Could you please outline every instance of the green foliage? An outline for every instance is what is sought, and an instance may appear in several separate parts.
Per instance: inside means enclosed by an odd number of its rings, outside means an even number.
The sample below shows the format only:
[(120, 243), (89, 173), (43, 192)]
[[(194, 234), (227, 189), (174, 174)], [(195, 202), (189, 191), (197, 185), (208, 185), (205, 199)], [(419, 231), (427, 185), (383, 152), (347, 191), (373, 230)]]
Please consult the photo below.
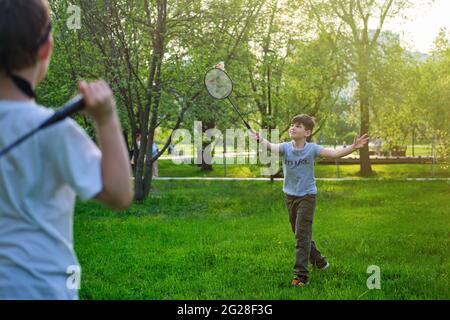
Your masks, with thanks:
[(412, 130), (416, 130), (418, 138), (424, 137), (426, 133), (421, 130), (426, 125), (419, 115), (421, 114), (416, 101), (417, 83), (417, 70), (419, 63), (416, 58), (400, 46), (398, 39), (393, 34), (385, 34), (385, 39), (382, 45), (378, 49), (376, 58), (374, 62), (374, 68), (371, 75), (373, 80), (372, 85), (371, 111), (373, 120), (372, 127), (372, 135), (382, 137), (385, 151), (391, 151), (395, 148), (407, 145), (410, 141), (411, 134)]
[[(448, 35), (444, 29), (436, 41), (436, 48), (427, 61), (403, 49), (396, 35), (381, 30), (379, 34), (369, 31), (363, 20), (368, 16), (378, 19), (383, 1), (366, 2), (356, 1), (362, 5), (359, 9), (342, 0), (283, 1), (279, 0), (167, 1), (163, 46), (159, 49), (155, 31), (160, 1), (55, 0), (51, 1), (54, 30), (54, 53), (48, 77), (38, 90), (39, 102), (50, 107), (59, 107), (77, 92), (77, 81), (83, 78), (89, 80), (104, 78), (111, 84), (116, 96), (120, 118), (131, 147), (138, 129), (155, 119), (156, 140), (163, 145), (177, 125), (192, 130), (194, 121), (202, 121), (208, 126), (222, 130), (243, 125), (227, 101), (217, 101), (208, 96), (203, 87), (204, 73), (221, 61), (225, 61), (227, 70), (235, 84), (232, 98), (245, 116), (255, 128), (278, 128), (285, 138), (287, 125), (294, 114), (307, 113), (317, 118), (316, 140), (326, 144), (351, 143), (363, 124), (370, 124), (370, 135), (382, 137), (386, 151), (410, 144), (414, 131), (416, 143), (430, 144), (435, 137), (441, 163), (447, 163), (449, 158), (450, 62)], [(82, 29), (74, 31), (67, 28), (68, 6), (73, 3), (82, 7)], [(404, 9), (413, 3), (406, 0), (394, 0), (385, 19), (399, 19)], [(91, 122), (83, 116), (75, 116), (76, 120), (94, 138), (94, 129)], [(368, 97), (367, 103), (370, 121), (363, 120), (361, 112), (361, 93)], [(149, 81), (154, 61), (158, 59), (155, 49), (163, 50), (161, 64), (156, 64), (156, 76)], [(378, 40), (373, 47), (367, 47), (376, 36)], [(362, 87), (360, 81), (365, 71), (367, 76)]]
[(435, 41), (436, 47), (431, 58), (422, 66), (420, 86), (418, 92), (418, 104), (423, 110), (423, 116), (428, 127), (429, 136), (434, 140), (437, 146), (437, 151), (442, 165), (448, 168), (450, 164), (450, 123), (448, 120), (450, 117), (450, 37), (443, 29)]

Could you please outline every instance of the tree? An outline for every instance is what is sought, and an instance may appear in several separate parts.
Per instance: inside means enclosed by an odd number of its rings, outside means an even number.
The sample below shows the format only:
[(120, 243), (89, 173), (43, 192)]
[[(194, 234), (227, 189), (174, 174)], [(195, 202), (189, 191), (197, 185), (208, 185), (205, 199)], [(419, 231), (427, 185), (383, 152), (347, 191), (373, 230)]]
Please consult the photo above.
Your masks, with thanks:
[(309, 40), (297, 40), (293, 42), (291, 55), (287, 59), (287, 70), (285, 74), (282, 93), (286, 105), (282, 130), (283, 133), (287, 131), (289, 122), (293, 115), (302, 113), (306, 113), (316, 118), (318, 125), (314, 135), (318, 134), (325, 126), (329, 124), (330, 117), (339, 105), (342, 106), (344, 100), (342, 96), (342, 92), (348, 80), (343, 61), (337, 54), (336, 43), (330, 44), (325, 35), (320, 34), (316, 37)]
[[(126, 112), (132, 135), (131, 142), (134, 146), (135, 171), (135, 190), (136, 200), (140, 201), (146, 198), (150, 192), (152, 180), (152, 163), (165, 152), (171, 141), (169, 136), (156, 157), (151, 157), (151, 150), (157, 128), (163, 124), (171, 127), (172, 132), (179, 128), (186, 112), (193, 104), (198, 94), (189, 97), (173, 88), (174, 81), (165, 77), (165, 73), (170, 71), (170, 66), (166, 66), (166, 62), (180, 47), (175, 44), (180, 35), (188, 33), (191, 22), (199, 18), (200, 1), (173, 1), (161, 0), (133, 2), (121, 1), (112, 2), (104, 0), (91, 1), (79, 0), (84, 14), (82, 34), (84, 41), (93, 45), (96, 50), (89, 52), (80, 49), (80, 55), (91, 60), (89, 64), (101, 66), (102, 74), (113, 86), (118, 95), (118, 100)], [(136, 137), (139, 132), (142, 137), (140, 149), (136, 143)]]
[[(373, 62), (380, 39), (381, 33), (386, 21), (390, 17), (397, 16), (412, 3), (407, 0), (372, 0), (368, 1), (360, 0), (306, 0), (304, 8), (310, 19), (316, 22), (317, 29), (328, 34), (330, 39), (337, 39), (342, 44), (343, 56), (349, 69), (353, 73), (358, 84), (358, 91), (360, 111), (360, 135), (368, 133), (370, 128), (370, 111), (371, 85), (370, 72), (373, 66)], [(373, 174), (369, 156), (368, 144), (360, 152), (360, 175), (367, 176)], [(371, 29), (371, 23), (376, 21), (376, 29)]]
[(422, 118), (422, 114), (417, 102), (417, 95), (418, 85), (417, 80), (420, 76), (419, 67), (421, 62), (416, 56), (401, 47), (398, 37), (390, 33), (383, 33), (383, 37), (384, 41), (377, 48), (377, 53), (373, 62), (373, 67), (370, 74), (371, 78), (371, 89), (372, 93), (370, 102), (371, 106), (371, 117), (372, 121), (371, 134), (383, 138), (385, 148), (389, 151), (394, 151), (409, 144), (409, 138), (421, 132), (417, 128), (423, 128), (425, 124)]
[(426, 128), (430, 139), (436, 144), (438, 153), (441, 159), (443, 165), (448, 167), (450, 163), (450, 124), (448, 120), (450, 116), (450, 37), (444, 28), (440, 33), (435, 42), (435, 49), (433, 50), (431, 58), (426, 61), (420, 68), (420, 76), (418, 79), (418, 84), (417, 97), (418, 105), (421, 110), (421, 115), (426, 123)]
[[(216, 65), (219, 61), (223, 61), (228, 71), (232, 74), (237, 86), (239, 86), (239, 81), (235, 76), (234, 70), (242, 59), (243, 48), (248, 42), (250, 29), (252, 29), (265, 1), (254, 1), (230, 0), (226, 2), (206, 1), (201, 21), (194, 29), (196, 36), (188, 35), (186, 42), (186, 53), (190, 65), (195, 67), (196, 71), (203, 77), (205, 71)], [(208, 96), (201, 95), (196, 102), (196, 107), (188, 112), (186, 123), (192, 126), (194, 121), (201, 121), (203, 125), (203, 133), (218, 126), (225, 128), (237, 122), (232, 120), (234, 114), (230, 110), (227, 102), (217, 101)], [(211, 163), (206, 163), (203, 157), (204, 151), (211, 141), (203, 140), (203, 145), (197, 148), (197, 161), (202, 171), (212, 171)], [(239, 95), (239, 90), (235, 90), (235, 94)], [(201, 92), (205, 94), (203, 86)]]

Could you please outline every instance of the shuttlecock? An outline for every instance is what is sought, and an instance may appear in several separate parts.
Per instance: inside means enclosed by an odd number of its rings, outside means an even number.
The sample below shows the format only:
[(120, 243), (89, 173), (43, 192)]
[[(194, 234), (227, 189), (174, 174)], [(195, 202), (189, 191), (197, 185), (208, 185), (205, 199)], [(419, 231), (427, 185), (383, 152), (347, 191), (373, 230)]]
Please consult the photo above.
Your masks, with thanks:
[(225, 62), (223, 61), (219, 62), (215, 67), (215, 68), (220, 69), (224, 71), (225, 71)]

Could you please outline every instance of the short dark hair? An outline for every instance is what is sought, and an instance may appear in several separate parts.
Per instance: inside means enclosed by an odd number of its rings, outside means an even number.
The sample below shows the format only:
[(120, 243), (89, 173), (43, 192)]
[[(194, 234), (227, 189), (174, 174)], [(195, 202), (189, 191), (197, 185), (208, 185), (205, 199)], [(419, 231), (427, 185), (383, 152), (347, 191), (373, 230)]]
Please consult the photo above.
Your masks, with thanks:
[(7, 67), (11, 70), (21, 70), (32, 66), (36, 64), (38, 59), (37, 54), (43, 39), (48, 32), (50, 24), (50, 8), (47, 0), (0, 0), (0, 71), (7, 71), (3, 69)]
[(315, 126), (315, 122), (314, 118), (308, 115), (303, 114), (295, 116), (291, 121), (291, 124), (302, 124), (306, 130), (312, 131), (311, 132), (312, 134)]

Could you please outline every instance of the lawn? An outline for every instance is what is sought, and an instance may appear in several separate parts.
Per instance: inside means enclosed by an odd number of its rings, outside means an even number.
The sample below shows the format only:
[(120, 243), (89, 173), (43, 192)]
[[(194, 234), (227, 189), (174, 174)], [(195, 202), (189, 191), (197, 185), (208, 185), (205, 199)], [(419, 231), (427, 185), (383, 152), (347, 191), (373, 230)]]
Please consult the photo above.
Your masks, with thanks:
[[(175, 164), (170, 160), (158, 160), (159, 174), (162, 177), (238, 177), (242, 178), (261, 177), (260, 171), (260, 167), (256, 165), (231, 164), (227, 166), (227, 174), (225, 175), (225, 165), (213, 165), (213, 172), (202, 172), (197, 165), (189, 164)], [(379, 165), (372, 165), (374, 173), (373, 178), (401, 179), (404, 178), (450, 178), (450, 169), (439, 165), (435, 166), (435, 176), (432, 175), (432, 168), (430, 164), (385, 164)], [(315, 176), (318, 178), (337, 178), (337, 165), (318, 164), (315, 168)], [(339, 178), (357, 178), (360, 169), (359, 165), (339, 165)]]
[[(304, 288), (290, 287), (294, 253), (294, 240), (288, 221), (281, 190), (281, 183), (224, 181), (220, 182), (185, 181), (181, 182), (157, 181), (151, 197), (144, 204), (135, 204), (128, 212), (114, 213), (93, 202), (78, 203), (75, 216), (75, 246), (83, 271), (81, 299), (322, 299), (450, 299), (449, 271), (450, 267), (450, 181), (403, 182), (399, 181), (318, 181), (319, 194), (314, 226), (314, 238), (323, 254), (327, 256), (331, 264), (329, 271), (312, 271), (310, 285)], [(381, 268), (381, 290), (368, 290), (366, 283), (368, 276), (367, 267), (375, 264)]]

